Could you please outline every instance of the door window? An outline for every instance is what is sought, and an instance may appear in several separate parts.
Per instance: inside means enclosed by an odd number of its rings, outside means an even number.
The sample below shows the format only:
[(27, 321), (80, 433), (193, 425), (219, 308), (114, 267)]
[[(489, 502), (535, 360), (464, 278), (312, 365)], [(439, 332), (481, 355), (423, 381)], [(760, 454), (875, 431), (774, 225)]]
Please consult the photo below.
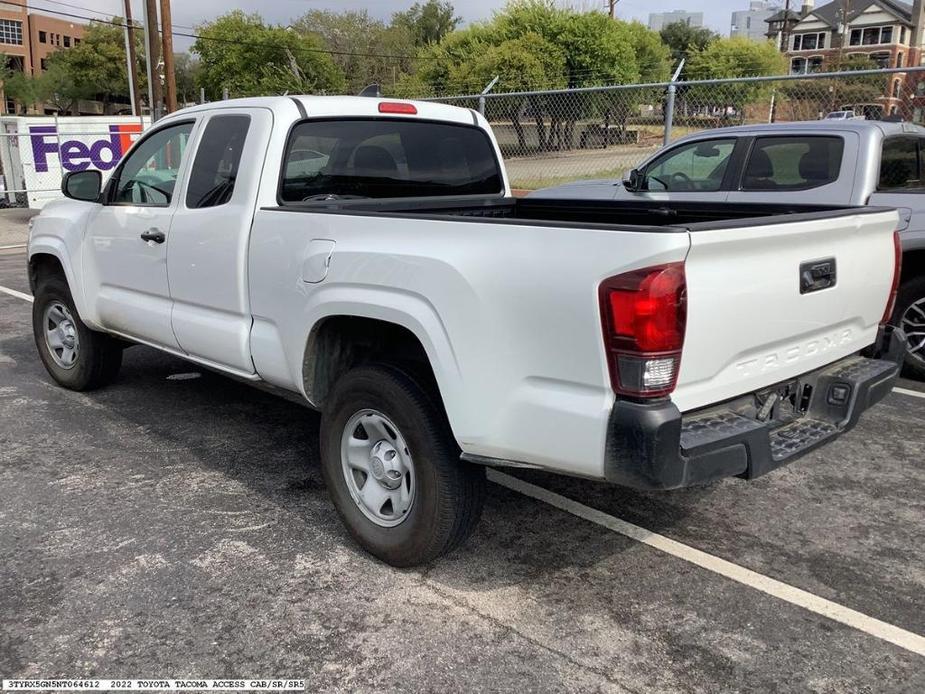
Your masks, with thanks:
[(189, 122), (166, 127), (154, 133), (141, 142), (128, 156), (120, 168), (111, 202), (122, 204), (162, 207), (169, 206), (173, 196), (182, 159), (193, 123)]
[(844, 146), (842, 137), (795, 136), (791, 137), (765, 137), (756, 139), (746, 164), (741, 189), (751, 191), (803, 190), (818, 187), (836, 181), (840, 171)]
[(224, 115), (213, 117), (209, 120), (197, 149), (187, 187), (186, 206), (193, 209), (218, 206), (226, 203), (231, 199), (250, 122), (250, 117), (246, 115)]
[(735, 145), (735, 139), (710, 140), (683, 145), (670, 151), (647, 167), (645, 174), (645, 188), (650, 191), (685, 192), (708, 192), (720, 190), (727, 166)]
[(923, 188), (921, 178), (919, 156), (920, 143), (918, 138), (908, 137), (894, 137), (884, 141), (881, 158), (878, 190), (885, 191), (892, 190), (919, 189)]

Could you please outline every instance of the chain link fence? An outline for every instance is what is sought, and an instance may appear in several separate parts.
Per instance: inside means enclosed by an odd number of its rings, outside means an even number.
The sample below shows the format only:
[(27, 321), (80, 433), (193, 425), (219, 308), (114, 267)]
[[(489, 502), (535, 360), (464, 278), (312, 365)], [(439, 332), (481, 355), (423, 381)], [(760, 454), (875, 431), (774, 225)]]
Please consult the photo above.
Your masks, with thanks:
[(818, 120), (838, 111), (853, 112), (856, 118), (901, 120), (920, 124), (925, 118), (925, 67), (718, 80), (686, 81), (562, 90), (507, 93), (502, 92), (437, 98), (432, 100), (478, 110), (489, 120), (500, 145), (513, 188), (536, 189), (581, 179), (618, 178), (673, 139), (705, 130), (742, 125)]

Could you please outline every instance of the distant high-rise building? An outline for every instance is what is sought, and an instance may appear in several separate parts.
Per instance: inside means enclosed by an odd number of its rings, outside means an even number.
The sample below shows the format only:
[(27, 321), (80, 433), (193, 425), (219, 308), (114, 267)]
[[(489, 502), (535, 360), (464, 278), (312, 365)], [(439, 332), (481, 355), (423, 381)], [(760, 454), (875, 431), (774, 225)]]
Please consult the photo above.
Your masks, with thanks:
[(649, 28), (655, 31), (659, 31), (666, 26), (675, 23), (681, 22), (690, 26), (703, 27), (703, 12), (689, 12), (681, 10), (675, 10), (670, 12), (650, 13), (649, 18)]
[(732, 12), (730, 33), (730, 37), (739, 37), (759, 41), (767, 41), (768, 19), (781, 9), (776, 3), (765, 0), (752, 0), (749, 5), (749, 9)]

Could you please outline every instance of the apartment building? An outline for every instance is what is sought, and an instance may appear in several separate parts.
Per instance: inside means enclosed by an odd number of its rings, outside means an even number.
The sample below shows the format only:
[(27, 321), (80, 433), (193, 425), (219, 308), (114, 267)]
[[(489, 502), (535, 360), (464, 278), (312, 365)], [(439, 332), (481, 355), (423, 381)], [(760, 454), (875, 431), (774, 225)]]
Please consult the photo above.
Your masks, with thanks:
[[(79, 44), (84, 34), (84, 25), (41, 14), (29, 12), (27, 0), (0, 0), (0, 52), (7, 56), (8, 67), (29, 74), (34, 74), (45, 69), (46, 59), (52, 52), (72, 47)], [(0, 113), (15, 113), (15, 104), (9, 103), (4, 94), (0, 100)]]
[(747, 10), (732, 11), (730, 30), (730, 37), (746, 38), (751, 40), (760, 41), (766, 40), (766, 34), (768, 30), (767, 20), (780, 9), (777, 4), (766, 0), (752, 0)]
[(658, 31), (671, 24), (681, 22), (690, 26), (699, 27), (703, 26), (703, 12), (691, 12), (680, 10), (667, 11), (669, 12), (649, 13), (648, 28), (654, 31)]
[[(790, 60), (790, 74), (804, 74), (823, 71), (851, 56), (862, 55), (882, 68), (898, 68), (922, 64), (925, 5), (922, 0), (916, 0), (912, 6), (897, 0), (835, 0), (819, 7), (811, 0), (804, 0), (799, 19), (786, 29), (784, 50)], [(876, 104), (865, 105), (865, 110), (874, 115), (901, 115), (908, 118), (915, 112), (918, 119), (921, 115), (921, 87), (910, 83), (905, 73), (897, 73), (885, 79), (883, 95)]]

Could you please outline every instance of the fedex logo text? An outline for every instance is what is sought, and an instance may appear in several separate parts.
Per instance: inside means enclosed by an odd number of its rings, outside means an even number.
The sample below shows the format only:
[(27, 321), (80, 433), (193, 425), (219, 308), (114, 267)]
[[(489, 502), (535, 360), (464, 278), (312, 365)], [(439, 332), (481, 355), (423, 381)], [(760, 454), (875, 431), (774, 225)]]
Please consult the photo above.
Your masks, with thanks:
[[(58, 155), (62, 169), (69, 171), (81, 171), (92, 167), (104, 171), (114, 168), (143, 129), (140, 123), (109, 125), (109, 137), (99, 138), (95, 136), (76, 133), (58, 136), (56, 126), (30, 126), (29, 131), (35, 169), (38, 173), (49, 171), (48, 154)], [(74, 138), (88, 139), (92, 137), (96, 139), (89, 142)]]

